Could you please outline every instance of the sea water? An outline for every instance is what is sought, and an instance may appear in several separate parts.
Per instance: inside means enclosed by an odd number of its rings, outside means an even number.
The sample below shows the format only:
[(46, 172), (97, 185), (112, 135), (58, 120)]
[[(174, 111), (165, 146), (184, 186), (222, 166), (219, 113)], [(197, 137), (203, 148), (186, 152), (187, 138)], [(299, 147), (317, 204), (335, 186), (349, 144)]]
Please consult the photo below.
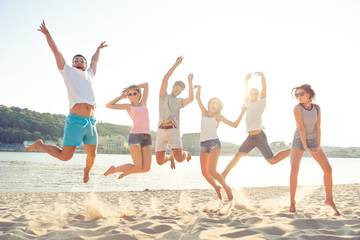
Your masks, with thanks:
[[(0, 152), (0, 193), (45, 192), (75, 192), (106, 191), (135, 191), (169, 189), (179, 190), (186, 189), (210, 189), (210, 185), (201, 174), (200, 161), (199, 156), (193, 156), (190, 162), (185, 161), (181, 163), (176, 162), (176, 169), (170, 169), (170, 163), (166, 163), (162, 166), (158, 165), (154, 155), (152, 159), (152, 163), (150, 172), (129, 175), (121, 179), (117, 179), (120, 174), (113, 174), (106, 177), (102, 174), (112, 165), (116, 166), (132, 162), (131, 155), (105, 154), (98, 154), (90, 176), (90, 180), (87, 184), (83, 183), (83, 170), (85, 166), (86, 154), (75, 154), (71, 160), (63, 162), (44, 153), (34, 152)], [(229, 186), (234, 188), (247, 187), (282, 186), (289, 186), (290, 163), (288, 158), (275, 165), (269, 165), (263, 157), (243, 157), (235, 168), (229, 174), (226, 180)], [(333, 184), (339, 184), (360, 183), (360, 159), (350, 158), (329, 158), (333, 171)], [(323, 185), (323, 174), (321, 168), (313, 158), (302, 158), (298, 180), (298, 185)], [(217, 169), (220, 174), (232, 158), (232, 156), (220, 156)]]

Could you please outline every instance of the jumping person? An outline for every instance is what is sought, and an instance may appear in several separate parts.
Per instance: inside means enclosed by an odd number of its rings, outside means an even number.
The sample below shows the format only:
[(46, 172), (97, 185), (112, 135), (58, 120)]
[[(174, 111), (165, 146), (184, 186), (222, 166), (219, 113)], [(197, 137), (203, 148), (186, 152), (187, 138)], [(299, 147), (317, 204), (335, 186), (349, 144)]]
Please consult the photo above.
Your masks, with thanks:
[(87, 69), (87, 61), (83, 55), (74, 55), (72, 62), (72, 67), (66, 64), (65, 60), (47, 29), (44, 20), (38, 30), (45, 35), (48, 44), (55, 56), (57, 66), (64, 79), (68, 94), (70, 114), (67, 117), (64, 131), (63, 144), (63, 149), (56, 146), (46, 144), (40, 139), (25, 149), (31, 151), (39, 150), (45, 152), (58, 159), (64, 161), (70, 160), (75, 152), (76, 146), (80, 146), (81, 142), (84, 142), (85, 150), (87, 155), (83, 181), (86, 183), (89, 179), (89, 174), (95, 160), (98, 140), (97, 136), (96, 123), (94, 116), (94, 112), (96, 105), (92, 82), (97, 70), (97, 65), (101, 49), (108, 46), (102, 42), (91, 59), (90, 68)]
[[(134, 164), (125, 164), (117, 167), (111, 166), (104, 174), (105, 176), (119, 172), (123, 173), (118, 177), (119, 179), (130, 174), (148, 172), (151, 166), (152, 152), (151, 148), (152, 142), (149, 121), (149, 113), (146, 105), (147, 101), (149, 88), (148, 87), (148, 83), (137, 85), (133, 85), (123, 90), (122, 95), (114, 99), (105, 106), (112, 109), (127, 110), (133, 122), (133, 126), (130, 132), (129, 138), (130, 152)], [(128, 98), (130, 102), (129, 104), (117, 104), (121, 99)], [(144, 89), (142, 95), (141, 88)]]
[(227, 185), (223, 176), (216, 171), (218, 160), (221, 150), (221, 144), (217, 134), (217, 129), (220, 122), (222, 122), (232, 127), (236, 128), (239, 124), (246, 110), (246, 106), (244, 104), (240, 115), (235, 122), (232, 122), (221, 115), (221, 111), (223, 107), (223, 103), (217, 98), (211, 98), (208, 103), (208, 109), (205, 108), (200, 98), (201, 90), (201, 86), (197, 85), (194, 87), (197, 88), (196, 99), (199, 105), (202, 114), (201, 121), (200, 146), (201, 146), (200, 155), (200, 160), (202, 173), (205, 178), (214, 188), (216, 192), (219, 199), (221, 200), (222, 198), (220, 191), (220, 186), (217, 185), (215, 181), (216, 180), (222, 185), (226, 192), (229, 201), (232, 201), (233, 197), (232, 193), (231, 188)]
[[(193, 87), (192, 83), (193, 75), (191, 72), (188, 77), (189, 91), (189, 98), (177, 98), (185, 88), (185, 84), (181, 81), (176, 81), (172, 87), (172, 91), (170, 95), (167, 93), (168, 81), (172, 74), (179, 64), (181, 64), (183, 57), (181, 56), (177, 58), (175, 63), (166, 74), (163, 79), (160, 90), (159, 109), (159, 121), (156, 142), (156, 157), (158, 165), (162, 165), (168, 161), (171, 161), (171, 168), (175, 169), (175, 163), (174, 159), (179, 162), (183, 162), (185, 159), (190, 162), (191, 155), (188, 150), (183, 150), (180, 131), (180, 110), (187, 105), (192, 102), (194, 98), (193, 93)], [(171, 155), (166, 155), (167, 144), (170, 143), (173, 154)]]
[(297, 126), (294, 136), (291, 149), (290, 160), (291, 164), (290, 181), (290, 212), (296, 212), (295, 199), (297, 184), (297, 180), (300, 162), (305, 151), (309, 152), (311, 155), (321, 167), (324, 173), (324, 182), (326, 197), (325, 204), (331, 207), (334, 211), (336, 215), (341, 215), (337, 209), (333, 200), (332, 187), (332, 169), (328, 160), (325, 154), (321, 148), (321, 114), (320, 107), (313, 103), (316, 94), (309, 84), (305, 84), (294, 88), (292, 91), (299, 104), (294, 107), (294, 114)]
[(246, 128), (249, 135), (231, 161), (223, 172), (222, 175), (225, 179), (230, 170), (234, 168), (239, 161), (240, 158), (248, 154), (253, 148), (257, 147), (265, 158), (269, 164), (275, 164), (289, 156), (290, 152), (290, 149), (283, 150), (274, 155), (268, 143), (267, 138), (263, 130), (264, 128), (262, 125), (262, 115), (265, 109), (266, 103), (266, 81), (263, 73), (259, 72), (254, 73), (254, 74), (261, 77), (262, 87), (261, 94), (259, 94), (259, 89), (253, 88), (248, 91), (248, 82), (252, 75), (251, 73), (247, 75), (244, 84), (244, 91), (245, 103), (247, 104), (246, 117)]

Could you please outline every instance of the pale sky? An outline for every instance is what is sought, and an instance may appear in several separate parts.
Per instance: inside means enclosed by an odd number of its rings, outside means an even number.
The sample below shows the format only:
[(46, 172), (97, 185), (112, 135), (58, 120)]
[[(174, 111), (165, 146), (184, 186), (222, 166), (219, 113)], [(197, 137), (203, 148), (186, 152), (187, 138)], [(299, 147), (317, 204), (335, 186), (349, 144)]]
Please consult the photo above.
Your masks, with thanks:
[[(90, 60), (100, 42), (105, 40), (110, 46), (102, 50), (94, 85), (97, 101), (96, 116), (98, 120), (123, 125), (132, 125), (131, 119), (125, 111), (106, 109), (105, 104), (121, 94), (121, 88), (149, 81), (150, 91), (148, 106), (150, 113), (151, 129), (156, 131), (158, 120), (158, 99), (161, 80), (179, 55), (183, 55), (184, 59), (169, 81), (171, 87), (176, 80), (183, 80), (187, 85), (187, 77), (190, 72), (194, 72), (194, 84), (202, 84), (202, 100), (205, 106), (211, 97), (219, 97), (224, 103), (223, 115), (234, 122), (240, 112), (243, 101), (243, 82), (247, 73), (261, 70), (265, 75), (268, 87), (267, 106), (262, 119), (269, 142), (276, 141), (291, 142), (295, 129), (293, 107), (298, 103), (290, 95), (292, 88), (305, 83), (312, 84), (317, 96), (316, 101), (322, 109), (322, 145), (341, 146), (359, 146), (359, 115), (358, 111), (360, 51), (360, 2), (339, 0), (309, 1), (238, 1), (187, 0), (175, 1), (158, 0), (96, 1), (0, 0), (0, 30), (1, 36), (0, 57), (0, 104), (25, 108), (41, 112), (68, 114), (68, 101), (65, 86), (56, 66), (55, 60), (43, 34), (36, 30), (43, 19), (69, 65), (74, 55), (80, 53)], [(196, 100), (181, 111), (181, 132), (200, 132), (200, 111)], [(218, 132), (221, 140), (241, 144), (247, 136), (243, 120), (236, 130), (221, 123)], [(250, 86), (260, 86), (260, 79), (251, 79)], [(179, 96), (188, 97), (188, 88)]]

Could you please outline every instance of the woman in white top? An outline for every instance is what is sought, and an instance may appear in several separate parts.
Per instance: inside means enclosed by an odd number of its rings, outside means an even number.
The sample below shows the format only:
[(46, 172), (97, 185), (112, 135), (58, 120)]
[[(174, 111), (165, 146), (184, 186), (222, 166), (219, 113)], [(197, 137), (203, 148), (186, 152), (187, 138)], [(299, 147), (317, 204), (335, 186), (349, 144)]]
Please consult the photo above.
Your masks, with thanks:
[(202, 173), (205, 178), (214, 188), (216, 192), (219, 199), (221, 200), (222, 198), (220, 191), (220, 186), (217, 185), (215, 181), (216, 180), (222, 185), (226, 192), (229, 201), (232, 201), (233, 197), (231, 189), (226, 183), (223, 177), (216, 170), (218, 160), (221, 150), (221, 144), (217, 134), (217, 128), (220, 121), (232, 127), (236, 128), (239, 124), (246, 110), (246, 106), (243, 105), (241, 114), (234, 123), (225, 118), (221, 113), (223, 106), (222, 102), (216, 98), (211, 98), (208, 103), (208, 109), (205, 108), (201, 101), (200, 96), (201, 90), (201, 86), (197, 85), (193, 87), (197, 89), (196, 98), (202, 113), (201, 128), (200, 141), (201, 149), (200, 154), (200, 158)]

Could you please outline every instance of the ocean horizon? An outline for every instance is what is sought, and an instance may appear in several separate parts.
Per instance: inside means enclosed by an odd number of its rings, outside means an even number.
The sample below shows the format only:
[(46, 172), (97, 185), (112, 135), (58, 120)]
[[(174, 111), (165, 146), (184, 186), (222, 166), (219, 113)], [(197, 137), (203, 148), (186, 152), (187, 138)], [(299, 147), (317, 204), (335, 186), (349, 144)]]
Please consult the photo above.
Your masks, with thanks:
[[(87, 184), (83, 183), (83, 169), (85, 165), (86, 154), (75, 154), (72, 160), (63, 162), (44, 153), (34, 152), (0, 152), (0, 193), (48, 192), (88, 192), (131, 191), (160, 190), (211, 189), (210, 185), (201, 174), (200, 161), (199, 156), (193, 156), (190, 162), (176, 163), (176, 169), (171, 169), (169, 162), (159, 167), (153, 154), (150, 172), (129, 175), (121, 179), (116, 178), (121, 174), (114, 174), (106, 177), (102, 174), (112, 165), (116, 166), (127, 163), (132, 163), (131, 155), (107, 154), (98, 154), (90, 175), (90, 180)], [(290, 163), (288, 158), (275, 165), (269, 165), (263, 157), (243, 157), (235, 168), (229, 174), (226, 180), (229, 186), (235, 188), (277, 186), (289, 186)], [(360, 177), (358, 173), (360, 166), (360, 159), (352, 158), (329, 158), (333, 171), (333, 184), (345, 184), (360, 183)], [(321, 168), (313, 158), (303, 158), (300, 167), (298, 182), (299, 186), (304, 185), (323, 185), (323, 174)], [(220, 156), (217, 169), (221, 173), (233, 156)]]

